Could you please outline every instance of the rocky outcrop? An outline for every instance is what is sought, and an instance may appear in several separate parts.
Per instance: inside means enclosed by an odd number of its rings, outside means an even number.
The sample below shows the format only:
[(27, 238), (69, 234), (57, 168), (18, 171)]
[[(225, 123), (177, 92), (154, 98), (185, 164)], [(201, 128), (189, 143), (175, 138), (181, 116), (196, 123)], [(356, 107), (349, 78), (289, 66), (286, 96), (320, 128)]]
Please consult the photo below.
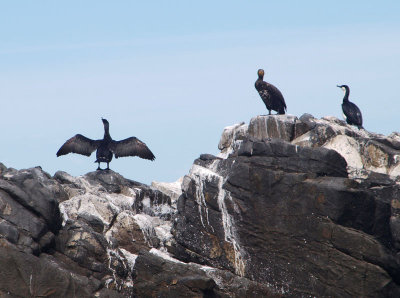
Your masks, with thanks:
[(395, 180), (400, 174), (400, 134), (395, 132), (388, 136), (369, 132), (363, 129), (348, 125), (345, 122), (334, 117), (325, 117), (321, 119), (317, 119), (309, 114), (304, 114), (299, 118), (289, 115), (258, 116), (251, 119), (249, 124), (242, 123), (231, 126), (225, 128), (218, 147), (221, 151), (220, 157), (225, 157), (230, 153), (234, 151), (243, 139), (249, 137), (255, 140), (264, 141), (270, 138), (277, 138), (304, 147), (316, 148), (321, 147), (335, 150), (344, 157), (347, 163), (350, 177), (355, 178), (366, 178), (372, 172), (386, 174)]
[(400, 297), (400, 189), (398, 178), (400, 138), (396, 132), (387, 137), (351, 127), (333, 117), (317, 119), (308, 114), (298, 118), (288, 115), (273, 115), (253, 117), (248, 125), (242, 123), (225, 128), (219, 144), (220, 155), (202, 154), (183, 178), (173, 183), (153, 182), (151, 187), (125, 178), (112, 171), (97, 171), (75, 178), (62, 171), (50, 176), (39, 167), (18, 171), (0, 164), (0, 296), (23, 297), (37, 296), (60, 297), (294, 297), (351, 297)]
[[(178, 203), (178, 213), (173, 232), (178, 245), (186, 256), (186, 261), (192, 261), (226, 270), (268, 286), (277, 293), (287, 296), (333, 296), (394, 297), (400, 295), (400, 275), (398, 230), (399, 186), (396, 182), (395, 171), (398, 151), (395, 133), (387, 138), (351, 127), (335, 118), (314, 119), (311, 115), (305, 115), (300, 118), (273, 115), (253, 118), (249, 125), (241, 124), (228, 127), (223, 132), (219, 146), (221, 153), (218, 157), (197, 159), (183, 182), (183, 193)], [(367, 151), (372, 152), (379, 149), (382, 154), (365, 156)], [(344, 137), (350, 141), (341, 146)], [(362, 159), (360, 166), (353, 160)], [(362, 150), (357, 149), (362, 145), (366, 147)]]
[(20, 171), (0, 165), (0, 296), (34, 297), (147, 297), (151, 296), (174, 297), (233, 297), (237, 292), (249, 297), (253, 295), (274, 296), (266, 286), (226, 271), (177, 260), (180, 255), (171, 231), (172, 222), (176, 213), (177, 198), (181, 193), (179, 181), (174, 183), (153, 183), (154, 188), (129, 180), (112, 171), (100, 171), (92, 172), (80, 177), (73, 177), (64, 172), (57, 172), (53, 178), (38, 167)]

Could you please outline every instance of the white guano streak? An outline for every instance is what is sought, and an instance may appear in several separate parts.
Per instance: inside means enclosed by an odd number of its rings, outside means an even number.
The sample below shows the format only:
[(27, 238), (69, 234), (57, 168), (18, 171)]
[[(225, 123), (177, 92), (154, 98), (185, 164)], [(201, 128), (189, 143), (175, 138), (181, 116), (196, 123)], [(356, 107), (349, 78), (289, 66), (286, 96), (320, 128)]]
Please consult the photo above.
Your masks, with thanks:
[[(235, 205), (229, 192), (223, 189), (225, 179), (221, 176), (211, 170), (197, 165), (193, 165), (190, 173), (192, 178), (195, 180), (197, 185), (196, 190), (196, 200), (199, 206), (200, 219), (204, 228), (205, 226), (202, 217), (202, 209), (203, 207), (206, 211), (207, 224), (214, 230), (212, 226), (210, 226), (208, 219), (208, 208), (206, 204), (203, 192), (204, 188), (204, 181), (211, 181), (214, 179), (218, 179), (218, 203), (222, 216), (222, 220), (224, 232), (224, 240), (231, 243), (233, 245), (235, 256), (235, 273), (241, 276), (244, 276), (245, 267), (244, 260), (239, 244), (236, 240), (236, 233), (234, 225), (234, 219), (229, 213), (225, 203), (225, 199), (229, 199)], [(210, 166), (214, 169), (216, 168), (218, 161), (216, 161)]]

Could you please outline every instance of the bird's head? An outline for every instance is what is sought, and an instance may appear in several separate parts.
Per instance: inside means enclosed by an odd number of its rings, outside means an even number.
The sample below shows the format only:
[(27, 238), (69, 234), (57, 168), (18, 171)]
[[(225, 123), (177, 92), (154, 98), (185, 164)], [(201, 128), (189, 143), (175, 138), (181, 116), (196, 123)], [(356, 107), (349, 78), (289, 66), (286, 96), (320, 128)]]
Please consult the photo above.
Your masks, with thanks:
[(350, 88), (346, 85), (337, 85), (337, 87), (341, 88), (344, 92), (348, 91), (349, 89)]
[(259, 79), (260, 77), (262, 79), (264, 75), (264, 70), (263, 69), (259, 69), (258, 72)]
[(108, 131), (109, 127), (109, 123), (106, 119), (102, 118), (101, 119), (102, 121), (105, 129)]

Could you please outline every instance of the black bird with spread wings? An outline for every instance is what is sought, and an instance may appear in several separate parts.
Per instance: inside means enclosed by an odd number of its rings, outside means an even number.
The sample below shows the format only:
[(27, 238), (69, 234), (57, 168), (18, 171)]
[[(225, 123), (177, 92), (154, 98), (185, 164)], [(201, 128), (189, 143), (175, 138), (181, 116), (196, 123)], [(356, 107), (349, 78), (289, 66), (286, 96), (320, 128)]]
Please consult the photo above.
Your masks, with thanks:
[(66, 141), (57, 152), (57, 157), (63, 155), (70, 153), (75, 153), (90, 156), (93, 151), (97, 150), (96, 155), (98, 166), (97, 170), (101, 170), (100, 165), (101, 161), (108, 164), (106, 170), (109, 170), (109, 164), (111, 161), (114, 154), (116, 158), (128, 156), (137, 156), (144, 159), (153, 160), (156, 158), (146, 145), (146, 144), (135, 137), (131, 137), (120, 141), (113, 141), (109, 132), (109, 122), (105, 119), (101, 118), (104, 126), (104, 138), (101, 140), (92, 140), (80, 134), (78, 134)]
[(279, 89), (273, 85), (263, 81), (264, 73), (264, 69), (258, 69), (258, 78), (255, 83), (255, 87), (269, 112), (269, 115), (271, 115), (271, 110), (277, 111), (279, 115), (280, 114), (285, 114), (286, 104), (283, 96)]
[(337, 85), (337, 87), (341, 88), (344, 92), (345, 94), (343, 100), (342, 107), (343, 115), (345, 119), (348, 124), (357, 126), (359, 129), (363, 128), (362, 125), (363, 121), (361, 112), (359, 108), (353, 103), (348, 100), (349, 96), (350, 90), (348, 86), (346, 85)]

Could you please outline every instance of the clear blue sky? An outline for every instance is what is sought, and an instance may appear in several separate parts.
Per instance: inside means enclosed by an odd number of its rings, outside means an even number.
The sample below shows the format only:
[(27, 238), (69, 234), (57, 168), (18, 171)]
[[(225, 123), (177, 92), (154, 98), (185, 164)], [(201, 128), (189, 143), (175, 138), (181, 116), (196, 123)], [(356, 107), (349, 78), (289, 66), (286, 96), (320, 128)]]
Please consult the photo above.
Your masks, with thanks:
[(289, 114), (300, 116), (306, 112), (318, 117), (332, 115), (341, 118), (342, 91), (335, 85), (346, 84), (351, 88), (350, 98), (362, 109), (365, 129), (385, 134), (400, 130), (399, 118), (400, 104), (398, 85), (400, 74), (400, 1), (121, 1), (97, 1), (0, 1), (0, 112), (1, 118), (0, 159), (6, 166), (21, 169), (40, 165), (50, 175), (61, 169), (77, 176), (96, 169), (94, 153), (90, 158), (74, 154), (56, 158), (57, 149), (69, 138), (78, 133), (97, 140), (103, 136), (102, 116), (109, 120), (111, 136), (117, 140), (135, 135), (147, 144), (158, 158), (153, 162), (132, 157), (112, 160), (111, 168), (128, 178), (147, 183), (154, 181), (173, 181), (188, 172), (194, 159), (202, 153), (218, 154), (217, 145), (223, 128), (267, 112), (254, 87), (258, 67), (266, 70), (265, 79), (278, 87), (285, 97)]

